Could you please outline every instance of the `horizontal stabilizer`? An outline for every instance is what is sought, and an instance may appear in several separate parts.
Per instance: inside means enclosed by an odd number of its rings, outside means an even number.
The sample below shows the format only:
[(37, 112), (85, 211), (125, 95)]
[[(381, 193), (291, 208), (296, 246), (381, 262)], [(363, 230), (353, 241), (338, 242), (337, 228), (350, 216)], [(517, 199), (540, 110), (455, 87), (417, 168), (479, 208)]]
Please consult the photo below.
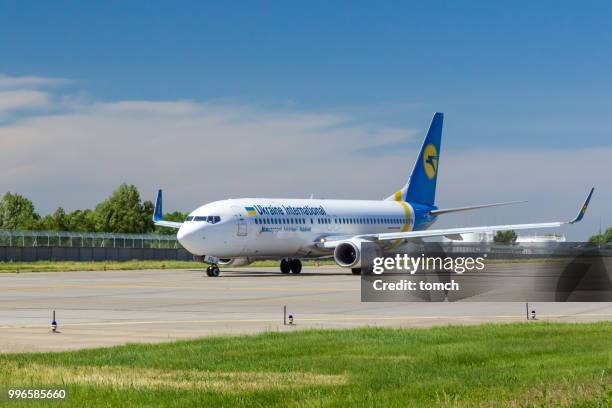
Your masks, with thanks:
[(459, 212), (491, 207), (503, 206), (507, 205), (518, 204), (528, 202), (526, 201), (514, 201), (510, 202), (506, 202), (487, 204), (472, 206), (463, 207), (459, 207), (444, 209), (438, 209), (430, 211), (430, 214), (434, 216), (440, 215), (448, 213)]
[(165, 227), (179, 229), (182, 225), (182, 223), (178, 222), (169, 221), (159, 220), (161, 221), (156, 221), (153, 223), (157, 226), (160, 226)]

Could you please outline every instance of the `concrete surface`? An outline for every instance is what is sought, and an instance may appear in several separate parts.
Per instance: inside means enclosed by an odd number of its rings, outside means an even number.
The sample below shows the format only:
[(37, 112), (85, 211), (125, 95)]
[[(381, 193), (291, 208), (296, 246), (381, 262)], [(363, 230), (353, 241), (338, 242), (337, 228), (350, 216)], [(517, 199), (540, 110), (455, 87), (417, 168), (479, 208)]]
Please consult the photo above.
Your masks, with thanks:
[[(261, 268), (223, 269), (221, 278), (207, 278), (202, 270), (158, 270), (0, 274), (0, 352), (62, 350), (122, 344), (130, 342), (156, 342), (218, 334), (254, 333), (269, 330), (299, 330), (305, 328), (344, 328), (364, 326), (422, 327), (435, 325), (525, 321), (525, 303), (360, 303), (360, 278), (336, 267), (305, 268), (301, 275), (281, 275), (276, 268)], [(612, 321), (612, 303), (537, 303), (530, 306), (536, 309), (540, 320), (575, 322), (603, 320)], [(295, 316), (295, 326), (283, 326), (283, 305)], [(52, 310), (56, 310), (60, 333), (52, 334), (50, 328)]]

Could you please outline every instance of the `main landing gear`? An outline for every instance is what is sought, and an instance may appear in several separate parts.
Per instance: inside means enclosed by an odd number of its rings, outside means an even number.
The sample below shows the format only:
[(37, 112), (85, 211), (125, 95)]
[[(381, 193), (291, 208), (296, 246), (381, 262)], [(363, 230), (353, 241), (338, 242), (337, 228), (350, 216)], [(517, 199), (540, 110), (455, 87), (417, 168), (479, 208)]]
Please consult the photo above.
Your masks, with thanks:
[(282, 259), (280, 265), (280, 269), (283, 274), (287, 274), (291, 272), (292, 273), (297, 274), (301, 273), (302, 268), (302, 264), (300, 260), (298, 259)]
[(206, 270), (206, 272), (207, 276), (212, 277), (218, 277), (220, 274), (220, 270), (217, 264), (213, 264), (209, 266), (208, 266)]
[(355, 275), (361, 275), (361, 270), (362, 272), (361, 268), (351, 268), (352, 274)]

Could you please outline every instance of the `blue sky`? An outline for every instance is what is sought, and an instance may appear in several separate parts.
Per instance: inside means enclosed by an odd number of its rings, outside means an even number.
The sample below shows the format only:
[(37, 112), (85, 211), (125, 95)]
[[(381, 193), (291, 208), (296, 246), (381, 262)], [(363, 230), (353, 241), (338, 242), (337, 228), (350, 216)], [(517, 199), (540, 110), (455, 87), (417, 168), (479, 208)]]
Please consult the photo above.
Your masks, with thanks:
[[(328, 128), (343, 128), (349, 141), (351, 129), (359, 128), (354, 139), (370, 139), (370, 143), (350, 149), (360, 159), (387, 154), (387, 150), (405, 152), (409, 163), (434, 111), (446, 112), (444, 149), (467, 156), (479, 148), (507, 152), (520, 160), (521, 152), (541, 154), (555, 160), (579, 148), (602, 152), (605, 161), (612, 146), (612, 30), (608, 29), (612, 14), (612, 2), (460, 2), (433, 5), (429, 3), (317, 2), (77, 2), (0, 2), (0, 73), (8, 77), (65, 78), (64, 83), (44, 87), (35, 108), (13, 109), (0, 117), (5, 125), (71, 111), (76, 101), (86, 101), (87, 108), (126, 101), (171, 102), (182, 101), (225, 107), (239, 107), (273, 116), (313, 115)], [(555, 200), (575, 191), (550, 175), (549, 187), (557, 190)], [(191, 205), (196, 198), (181, 196), (180, 207)], [(463, 205), (467, 201), (451, 194), (446, 199)], [(269, 187), (267, 193), (278, 195), (287, 189)], [(67, 207), (88, 204), (79, 200), (62, 203)], [(53, 207), (40, 195), (41, 208)], [(181, 134), (173, 134), (177, 146), (181, 148)], [(327, 114), (337, 118), (328, 123), (322, 120)], [(583, 169), (587, 178), (596, 169)], [(612, 181), (600, 176), (594, 181)], [(591, 180), (585, 180), (585, 193)], [(593, 157), (590, 150), (583, 157)]]
[(309, 2), (300, 4), (284, 2), (111, 2), (53, 2), (43, 3), (4, 2), (0, 19), (4, 73), (66, 77), (83, 80), (82, 88), (104, 99), (234, 99), (270, 105), (294, 104), (304, 109), (331, 109), (377, 105), (397, 105), (395, 112), (370, 118), (404, 125), (433, 111), (443, 110), (454, 119), (448, 124), (462, 134), (461, 140), (447, 140), (450, 145), (464, 146), (496, 143), (515, 147), (529, 144), (563, 147), (583, 144), (586, 130), (590, 144), (610, 144), (611, 121), (604, 118), (612, 106), (612, 79), (611, 60), (612, 32), (609, 28), (612, 6), (609, 2), (460, 2), (441, 4), (398, 2), (394, 4)]

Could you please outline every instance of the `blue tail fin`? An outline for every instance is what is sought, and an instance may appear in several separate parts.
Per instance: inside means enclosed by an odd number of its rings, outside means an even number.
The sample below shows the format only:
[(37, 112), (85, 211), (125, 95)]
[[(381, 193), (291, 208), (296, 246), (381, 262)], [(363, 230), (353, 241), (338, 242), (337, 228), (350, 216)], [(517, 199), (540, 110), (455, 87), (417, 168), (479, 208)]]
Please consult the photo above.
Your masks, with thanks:
[(437, 180), (441, 142), (441, 138), (443, 123), (443, 113), (437, 112), (434, 116), (418, 157), (415, 163), (412, 173), (408, 182), (407, 190), (404, 199), (406, 201), (426, 205), (433, 206), (435, 201), (436, 182)]
[(163, 216), (162, 201), (162, 190), (160, 189), (159, 188), (155, 204), (153, 216), (153, 221), (157, 222), (158, 221), (162, 220)]

